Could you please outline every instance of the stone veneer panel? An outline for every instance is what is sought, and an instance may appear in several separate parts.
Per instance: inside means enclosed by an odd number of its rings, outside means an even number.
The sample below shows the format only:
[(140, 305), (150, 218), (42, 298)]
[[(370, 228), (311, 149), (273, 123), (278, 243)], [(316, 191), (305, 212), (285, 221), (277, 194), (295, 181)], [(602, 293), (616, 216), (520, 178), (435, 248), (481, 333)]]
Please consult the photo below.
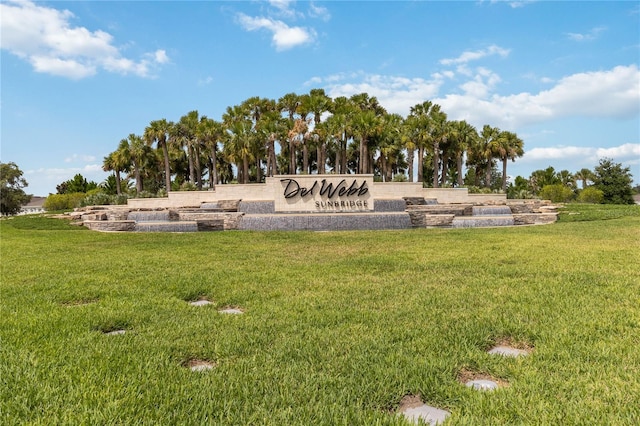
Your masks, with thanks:
[(89, 220), (83, 222), (84, 226), (91, 230), (98, 231), (112, 232), (119, 231), (134, 231), (135, 227), (135, 221), (131, 220), (113, 221), (102, 220), (96, 221)]
[(387, 213), (347, 213), (325, 214), (286, 214), (264, 215), (245, 215), (240, 221), (238, 229), (245, 230), (313, 230), (317, 231), (326, 230), (365, 230), (388, 229), (405, 229), (411, 227), (411, 222), (408, 214), (403, 212), (389, 212)]

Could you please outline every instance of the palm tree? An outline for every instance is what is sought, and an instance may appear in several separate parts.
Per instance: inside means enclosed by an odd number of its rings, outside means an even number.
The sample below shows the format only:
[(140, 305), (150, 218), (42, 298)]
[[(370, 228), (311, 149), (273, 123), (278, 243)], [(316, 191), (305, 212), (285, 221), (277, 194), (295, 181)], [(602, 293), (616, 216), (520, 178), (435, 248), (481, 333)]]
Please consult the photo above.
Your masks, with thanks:
[(217, 161), (218, 142), (222, 139), (223, 133), (222, 124), (203, 115), (200, 119), (197, 130), (198, 139), (202, 141), (205, 147), (209, 149), (209, 187), (213, 190), (218, 182)]
[(446, 121), (446, 114), (440, 112), (440, 106), (429, 101), (426, 101), (421, 104), (417, 104), (410, 109), (410, 113), (407, 120), (409, 133), (408, 140), (411, 151), (409, 151), (409, 161), (412, 162), (413, 151), (414, 147), (418, 150), (417, 178), (419, 182), (423, 182), (424, 156), (425, 149), (429, 148), (433, 150), (434, 174), (434, 186), (437, 186), (438, 160), (436, 152), (439, 152), (439, 135), (436, 134), (435, 120), (441, 120)]
[[(322, 114), (326, 112), (330, 111), (332, 100), (325, 93), (324, 89), (312, 89), (309, 94), (307, 107), (309, 112), (313, 114), (314, 126), (314, 130), (320, 123)], [(326, 141), (323, 137), (318, 139), (317, 154), (317, 169), (319, 174), (324, 174), (326, 171)]]
[(484, 125), (480, 134), (479, 143), (476, 147), (477, 151), (477, 157), (483, 162), (485, 169), (485, 185), (488, 189), (491, 185), (491, 173), (493, 165), (493, 160), (496, 155), (498, 149), (499, 143), (498, 139), (501, 132), (499, 128), (486, 125)]
[(508, 160), (515, 161), (516, 158), (521, 157), (524, 153), (523, 147), (524, 143), (514, 132), (504, 131), (498, 135), (497, 146), (497, 153), (503, 164), (502, 179), (502, 188), (503, 192), (506, 192), (507, 182), (507, 164)]
[(371, 97), (366, 93), (362, 93), (351, 96), (350, 101), (356, 108), (354, 113), (350, 121), (353, 134), (359, 138), (359, 148), (358, 173), (371, 173), (373, 170), (372, 165), (373, 161), (370, 150), (369, 143), (380, 133), (382, 123), (381, 118), (387, 111), (379, 104), (376, 97)]
[(380, 171), (383, 181), (388, 182), (392, 180), (393, 176), (393, 165), (398, 165), (398, 156), (401, 152), (403, 119), (399, 114), (385, 114), (383, 117), (382, 130), (379, 148), (380, 154), (377, 161), (379, 165)]
[(223, 123), (227, 133), (224, 146), (224, 151), (230, 161), (236, 163), (238, 172), (238, 183), (249, 183), (249, 162), (254, 160), (252, 145), (252, 133), (253, 125), (245, 109), (240, 106), (228, 107), (223, 117)]
[(170, 162), (168, 150), (168, 139), (170, 130), (173, 124), (164, 119), (152, 121), (145, 129), (144, 138), (146, 142), (150, 147), (155, 141), (157, 149), (162, 149), (164, 161), (165, 189), (168, 193), (171, 189), (171, 177)]
[(136, 189), (137, 193), (143, 192), (142, 168), (144, 164), (150, 148), (145, 144), (142, 137), (134, 134), (130, 134), (127, 139), (121, 140), (120, 145), (123, 151), (123, 155), (129, 158), (133, 167), (134, 177), (136, 181)]
[(463, 158), (464, 154), (474, 143), (477, 140), (478, 136), (476, 129), (464, 120), (460, 121), (456, 121), (452, 122), (451, 143), (451, 149), (455, 157), (456, 162), (457, 186), (463, 186), (463, 175), (462, 171), (463, 165)]
[(278, 167), (275, 149), (275, 142), (280, 141), (281, 145), (281, 149), (286, 145), (281, 142), (286, 139), (286, 119), (283, 118), (275, 106), (275, 102), (272, 101), (271, 108), (265, 111), (261, 116), (259, 120), (256, 124), (256, 130), (259, 140), (265, 140), (266, 158), (266, 176), (272, 176), (278, 173)]
[(117, 165), (115, 158), (116, 155), (114, 151), (107, 156), (103, 160), (103, 165), (102, 167), (104, 171), (113, 171), (116, 183), (116, 194), (121, 196), (121, 182), (120, 171)]
[[(289, 130), (292, 131), (295, 123), (294, 116), (296, 113), (300, 104), (300, 97), (294, 93), (288, 93), (279, 99), (277, 105), (279, 110), (287, 113), (288, 117)], [(295, 134), (291, 132), (288, 133), (293, 137), (288, 138), (289, 143), (288, 147), (289, 155), (289, 167), (288, 174), (296, 174), (296, 168)]]
[(589, 169), (585, 168), (582, 168), (582, 169), (574, 174), (574, 178), (581, 181), (582, 183), (582, 189), (585, 189), (587, 186), (589, 181), (593, 182), (595, 177), (594, 173)]
[(357, 113), (353, 118), (352, 124), (354, 133), (358, 138), (360, 143), (358, 169), (358, 173), (363, 174), (369, 173), (372, 171), (369, 163), (369, 140), (380, 132), (381, 122), (379, 118), (373, 110), (364, 110)]
[[(435, 104), (429, 112), (429, 118), (428, 122), (432, 125), (432, 130), (430, 135), (433, 159), (433, 187), (438, 188), (440, 161), (440, 150), (447, 142), (449, 134), (449, 127), (446, 113), (442, 112), (439, 105)], [(443, 180), (446, 173), (446, 167), (443, 160)]]

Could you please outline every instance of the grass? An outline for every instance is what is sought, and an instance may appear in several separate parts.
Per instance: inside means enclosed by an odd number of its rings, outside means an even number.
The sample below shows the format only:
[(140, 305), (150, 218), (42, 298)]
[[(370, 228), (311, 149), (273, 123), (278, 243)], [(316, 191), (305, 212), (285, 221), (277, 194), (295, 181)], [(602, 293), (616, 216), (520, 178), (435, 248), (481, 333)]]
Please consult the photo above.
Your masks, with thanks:
[[(423, 230), (371, 232), (236, 232), (173, 234), (104, 234), (69, 226), (63, 221), (41, 217), (19, 217), (0, 221), (0, 420), (1, 424), (171, 424), (368, 425), (406, 424), (393, 413), (404, 395), (419, 395), (425, 402), (451, 411), (450, 424), (639, 424), (640, 414), (640, 207), (569, 205), (554, 225), (497, 229)], [(504, 339), (533, 351), (528, 357), (513, 359), (487, 355), (486, 350)], [(492, 377), (507, 385), (494, 392), (475, 392), (459, 382), (460, 375)], [(195, 373), (186, 367), (195, 360), (214, 363), (213, 370)], [(245, 315), (219, 315), (223, 307), (240, 307)], [(187, 302), (204, 297), (214, 304), (193, 308)], [(124, 336), (104, 333), (125, 328)]]

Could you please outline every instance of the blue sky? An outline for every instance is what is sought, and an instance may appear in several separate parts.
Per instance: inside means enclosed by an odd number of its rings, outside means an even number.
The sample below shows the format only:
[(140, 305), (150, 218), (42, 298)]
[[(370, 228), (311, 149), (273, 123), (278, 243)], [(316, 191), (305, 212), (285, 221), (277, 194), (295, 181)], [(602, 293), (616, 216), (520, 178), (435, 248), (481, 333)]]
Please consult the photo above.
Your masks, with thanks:
[(474, 1), (452, 2), (397, 1), (148, 1), (37, 1), (1, 0), (1, 162), (16, 162), (29, 183), (26, 192), (41, 195), (55, 192), (56, 185), (79, 173), (99, 183), (108, 175), (101, 170), (102, 159), (131, 133), (141, 134), (150, 121), (162, 118), (175, 121), (192, 109), (219, 121), (226, 108), (253, 96), (277, 99), (288, 92), (305, 93), (321, 87), (332, 97), (368, 92), (389, 111), (406, 115), (412, 105), (428, 100), (441, 105), (450, 120), (465, 119), (479, 129), (485, 124), (515, 132), (524, 141), (525, 155), (509, 166), (509, 175), (528, 177), (532, 171), (550, 166), (571, 171), (595, 167), (604, 156), (631, 168), (636, 183), (640, 183), (640, 9), (638, 1)]

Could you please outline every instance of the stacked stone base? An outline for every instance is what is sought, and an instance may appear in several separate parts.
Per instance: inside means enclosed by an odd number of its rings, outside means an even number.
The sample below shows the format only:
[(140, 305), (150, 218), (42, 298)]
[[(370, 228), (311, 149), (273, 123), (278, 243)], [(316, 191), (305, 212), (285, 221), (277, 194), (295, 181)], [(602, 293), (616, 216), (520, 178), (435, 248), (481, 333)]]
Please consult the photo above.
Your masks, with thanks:
[(285, 214), (263, 215), (245, 215), (239, 223), (239, 230), (257, 230), (261, 231), (278, 230), (306, 230), (319, 231), (332, 230), (336, 231), (343, 230), (369, 230), (392, 229), (406, 229), (411, 227), (410, 216), (404, 212), (389, 212), (385, 213), (347, 213), (325, 214)]
[(273, 200), (255, 201), (227, 200), (214, 203), (204, 203), (199, 207), (176, 209), (130, 209), (120, 206), (97, 206), (72, 213), (72, 218), (80, 219), (86, 227), (92, 230), (110, 232), (198, 232), (232, 230), (310, 230), (314, 231), (337, 230), (370, 230), (424, 228), (463, 228), (546, 224), (557, 221), (557, 208), (548, 202), (536, 200), (520, 200), (497, 204), (439, 204), (435, 201), (417, 197), (401, 199), (375, 200), (375, 212), (343, 212), (321, 213), (296, 212), (276, 213)]

